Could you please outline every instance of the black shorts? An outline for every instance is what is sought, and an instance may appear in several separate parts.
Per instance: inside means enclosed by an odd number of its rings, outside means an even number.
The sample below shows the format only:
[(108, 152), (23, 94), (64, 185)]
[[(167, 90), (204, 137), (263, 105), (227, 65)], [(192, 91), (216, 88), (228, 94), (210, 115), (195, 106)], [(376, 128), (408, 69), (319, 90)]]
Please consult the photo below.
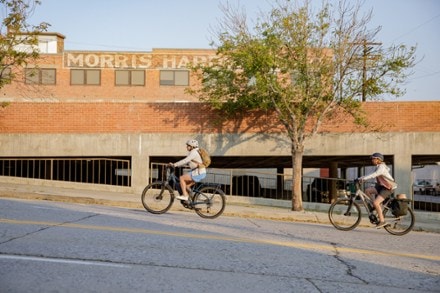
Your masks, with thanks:
[(389, 198), (393, 192), (393, 190), (390, 190), (381, 185), (377, 184), (376, 183), (375, 188), (377, 191), (378, 195), (380, 195), (385, 199)]

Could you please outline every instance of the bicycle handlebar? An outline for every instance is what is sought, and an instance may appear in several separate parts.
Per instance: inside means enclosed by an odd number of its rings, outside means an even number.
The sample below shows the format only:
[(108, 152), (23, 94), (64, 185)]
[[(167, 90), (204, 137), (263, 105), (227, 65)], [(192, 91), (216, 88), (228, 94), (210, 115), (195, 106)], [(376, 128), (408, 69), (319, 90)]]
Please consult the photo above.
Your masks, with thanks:
[(353, 182), (356, 186), (360, 188), (361, 184), (362, 184), (362, 180), (361, 180), (358, 178), (356, 178)]

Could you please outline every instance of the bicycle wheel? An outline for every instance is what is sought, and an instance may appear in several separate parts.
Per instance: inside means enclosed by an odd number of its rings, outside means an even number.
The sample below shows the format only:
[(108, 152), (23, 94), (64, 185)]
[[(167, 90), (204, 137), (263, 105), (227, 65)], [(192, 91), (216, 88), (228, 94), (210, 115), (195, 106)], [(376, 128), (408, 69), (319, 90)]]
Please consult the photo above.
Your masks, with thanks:
[(390, 208), (386, 211), (384, 211), (384, 216), (385, 220), (389, 225), (385, 226), (384, 229), (391, 234), (401, 236), (406, 234), (411, 231), (414, 225), (415, 221), (415, 216), (411, 208), (408, 208), (407, 213), (406, 215), (397, 217), (392, 214)]
[(225, 208), (225, 202), (226, 200), (224, 192), (218, 188), (209, 186), (205, 186), (198, 190), (194, 196), (193, 204), (195, 211), (200, 217), (213, 219), (221, 215)]
[(156, 214), (161, 214), (167, 212), (171, 207), (173, 203), (174, 199), (174, 191), (170, 186), (163, 182), (153, 182), (144, 189), (142, 193), (141, 200), (143, 205), (145, 209), (151, 213)]
[(361, 210), (358, 204), (354, 202), (347, 198), (340, 198), (331, 204), (328, 213), (329, 219), (331, 223), (335, 228), (340, 230), (347, 231), (351, 230), (358, 226), (361, 220)]

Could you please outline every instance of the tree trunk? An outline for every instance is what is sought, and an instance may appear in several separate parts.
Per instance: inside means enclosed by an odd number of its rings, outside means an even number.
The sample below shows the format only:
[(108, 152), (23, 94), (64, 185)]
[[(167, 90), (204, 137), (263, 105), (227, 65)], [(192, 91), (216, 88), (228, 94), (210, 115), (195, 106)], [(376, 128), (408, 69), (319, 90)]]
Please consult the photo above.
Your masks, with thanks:
[(302, 169), (303, 151), (303, 147), (296, 150), (292, 145), (292, 166), (293, 170), (292, 187), (292, 211), (303, 211), (302, 196)]

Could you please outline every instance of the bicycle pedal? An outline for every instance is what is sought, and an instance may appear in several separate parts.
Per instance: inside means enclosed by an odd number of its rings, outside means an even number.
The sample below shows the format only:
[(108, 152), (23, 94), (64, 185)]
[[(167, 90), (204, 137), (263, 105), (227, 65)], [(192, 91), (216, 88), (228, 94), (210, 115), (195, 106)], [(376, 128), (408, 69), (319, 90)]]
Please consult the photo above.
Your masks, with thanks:
[(182, 205), (186, 208), (187, 208), (191, 209), (192, 207), (192, 206), (191, 202), (190, 202), (186, 200), (182, 200), (180, 201)]

